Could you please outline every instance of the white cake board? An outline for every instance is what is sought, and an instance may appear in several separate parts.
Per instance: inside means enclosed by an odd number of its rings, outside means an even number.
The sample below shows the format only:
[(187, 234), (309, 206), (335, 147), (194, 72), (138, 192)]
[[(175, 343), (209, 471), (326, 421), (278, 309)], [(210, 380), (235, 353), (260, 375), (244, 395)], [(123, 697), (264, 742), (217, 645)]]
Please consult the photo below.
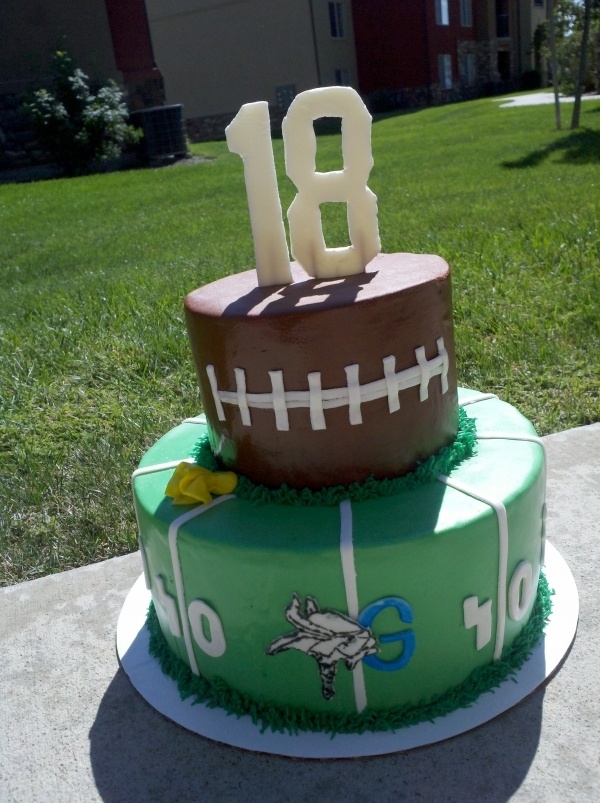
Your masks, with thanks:
[(573, 577), (565, 561), (556, 549), (546, 543), (545, 572), (550, 588), (554, 590), (552, 613), (543, 637), (521, 669), (509, 677), (494, 691), (483, 694), (469, 708), (456, 710), (431, 722), (425, 722), (393, 732), (331, 735), (326, 733), (303, 732), (296, 735), (264, 732), (247, 717), (228, 716), (223, 709), (211, 709), (203, 704), (193, 704), (191, 699), (181, 700), (175, 681), (163, 673), (157, 660), (149, 654), (149, 631), (144, 627), (151, 593), (145, 587), (143, 574), (136, 582), (125, 600), (117, 625), (117, 650), (121, 665), (136, 689), (156, 710), (183, 727), (210, 739), (243, 749), (292, 757), (324, 759), (362, 757), (402, 751), (438, 742), (478, 727), (514, 706), (530, 694), (552, 675), (568, 651), (576, 632), (579, 609), (578, 593)]

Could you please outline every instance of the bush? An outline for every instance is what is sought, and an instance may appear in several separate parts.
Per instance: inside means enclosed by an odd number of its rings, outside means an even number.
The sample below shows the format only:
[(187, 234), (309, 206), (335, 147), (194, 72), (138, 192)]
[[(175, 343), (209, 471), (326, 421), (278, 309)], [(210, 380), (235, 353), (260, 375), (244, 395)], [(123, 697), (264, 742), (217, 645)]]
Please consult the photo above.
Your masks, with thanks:
[(98, 171), (102, 164), (119, 156), (124, 145), (131, 144), (139, 140), (141, 133), (128, 124), (128, 111), (121, 92), (115, 82), (111, 81), (93, 91), (89, 79), (65, 51), (59, 50), (53, 56), (53, 90), (38, 89), (25, 107), (31, 117), (33, 126), (40, 145), (68, 176)]
[[(567, 38), (558, 44), (558, 56), (560, 67), (559, 79), (560, 91), (565, 95), (574, 95), (579, 70), (582, 39), (582, 31), (575, 31)], [(595, 90), (595, 78), (594, 74), (595, 56), (593, 43), (590, 39), (587, 45), (587, 64), (582, 87), (582, 92), (590, 92)]]

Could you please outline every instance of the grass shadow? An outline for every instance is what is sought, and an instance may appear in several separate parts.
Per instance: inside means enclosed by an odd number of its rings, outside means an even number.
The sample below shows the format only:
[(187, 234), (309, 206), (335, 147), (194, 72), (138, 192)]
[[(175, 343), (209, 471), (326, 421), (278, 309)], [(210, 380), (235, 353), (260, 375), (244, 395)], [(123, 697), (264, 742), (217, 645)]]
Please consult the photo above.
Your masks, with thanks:
[(562, 152), (561, 163), (572, 164), (588, 164), (600, 162), (600, 131), (585, 128), (581, 128), (544, 147), (533, 151), (520, 159), (501, 162), (502, 166), (510, 169), (519, 168), (534, 167), (546, 160), (554, 153)]

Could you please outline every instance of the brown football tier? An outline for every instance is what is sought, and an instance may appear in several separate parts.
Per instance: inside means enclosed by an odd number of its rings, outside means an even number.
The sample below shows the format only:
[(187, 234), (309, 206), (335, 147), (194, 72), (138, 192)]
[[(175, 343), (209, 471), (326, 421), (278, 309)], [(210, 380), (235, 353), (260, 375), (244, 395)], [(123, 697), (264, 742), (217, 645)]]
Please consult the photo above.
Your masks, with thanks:
[[(444, 259), (433, 255), (381, 254), (369, 263), (365, 273), (334, 280), (311, 279), (296, 262), (292, 266), (293, 284), (258, 288), (255, 270), (229, 276), (191, 292), (185, 299), (187, 324), (212, 446), (225, 466), (265, 485), (319, 488), (362, 481), (372, 474), (378, 478), (400, 476), (453, 440), (457, 431), (458, 417), (450, 271)], [(443, 338), (447, 388), (438, 374), (396, 392), (381, 391), (385, 358), (395, 357), (394, 374), (413, 377), (425, 359), (434, 365)], [(324, 401), (319, 411), (318, 394), (311, 397), (313, 417), (309, 403), (309, 374), (318, 374), (324, 399), (335, 397), (342, 401)], [(269, 372), (278, 372), (279, 412), (273, 408), (274, 381)], [(350, 392), (346, 368), (351, 366), (357, 378)], [(357, 403), (357, 391), (365, 394)]]

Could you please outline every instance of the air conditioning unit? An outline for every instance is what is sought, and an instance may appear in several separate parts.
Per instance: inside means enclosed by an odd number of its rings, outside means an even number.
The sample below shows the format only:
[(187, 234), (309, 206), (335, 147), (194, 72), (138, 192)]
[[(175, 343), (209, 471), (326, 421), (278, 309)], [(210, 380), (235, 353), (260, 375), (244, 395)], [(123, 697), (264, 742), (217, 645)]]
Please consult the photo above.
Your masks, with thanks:
[(183, 117), (183, 108), (182, 104), (176, 104), (150, 108), (132, 112), (130, 116), (130, 124), (143, 130), (144, 136), (141, 146), (144, 157), (151, 162), (160, 161), (171, 158), (180, 158), (188, 155), (187, 142)]

